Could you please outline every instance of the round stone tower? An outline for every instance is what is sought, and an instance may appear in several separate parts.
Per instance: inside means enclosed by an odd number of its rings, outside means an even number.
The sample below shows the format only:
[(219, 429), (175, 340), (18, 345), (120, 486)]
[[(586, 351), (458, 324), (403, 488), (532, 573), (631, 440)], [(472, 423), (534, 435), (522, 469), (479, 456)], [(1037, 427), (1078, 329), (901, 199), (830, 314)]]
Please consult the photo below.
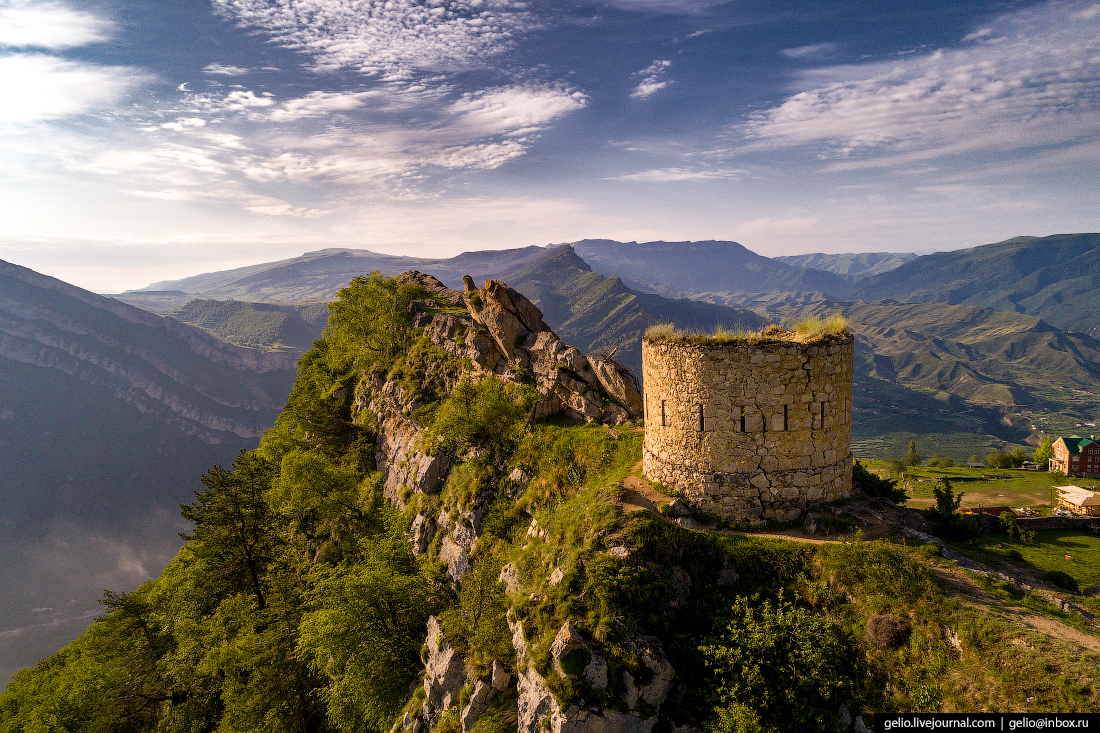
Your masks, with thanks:
[(643, 339), (642, 360), (645, 394), (645, 430), (643, 468), (646, 478), (687, 494), (699, 507), (739, 522), (798, 519), (809, 503), (839, 499), (851, 493), (852, 462), (850, 450), (854, 345), (852, 335), (828, 335), (804, 344), (779, 334), (774, 338), (723, 341), (698, 338), (662, 337)]

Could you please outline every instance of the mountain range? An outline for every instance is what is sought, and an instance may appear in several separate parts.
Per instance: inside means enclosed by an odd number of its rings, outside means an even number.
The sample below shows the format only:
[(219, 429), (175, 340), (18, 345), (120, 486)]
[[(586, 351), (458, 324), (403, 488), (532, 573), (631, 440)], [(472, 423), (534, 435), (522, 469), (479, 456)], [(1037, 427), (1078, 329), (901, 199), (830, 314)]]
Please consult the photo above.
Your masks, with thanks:
[(845, 296), (852, 299), (867, 300), (891, 299), (904, 302), (938, 302), (986, 307), (1036, 316), (1061, 329), (1098, 335), (1100, 304), (1100, 233), (1055, 235), (1044, 237), (1018, 237), (998, 243), (957, 251), (936, 253), (915, 259), (891, 271), (855, 283)]
[(1100, 344), (1089, 336), (1100, 297), (1088, 287), (1100, 234), (1015, 239), (959, 252), (928, 255), (811, 255), (783, 260), (764, 258), (733, 242), (642, 243), (584, 240), (568, 245), (468, 253), (449, 259), (402, 257), (335, 248), (271, 263), (159, 283), (107, 299), (15, 265), (0, 263), (0, 469), (0, 548), (10, 560), (0, 572), (0, 669), (28, 664), (81, 629), (102, 587), (130, 587), (159, 569), (180, 544), (176, 532), (185, 530), (175, 506), (191, 499), (203, 470), (229, 462), (271, 425), (294, 379), (294, 362), (326, 326), (326, 302), (353, 277), (376, 269), (391, 275), (418, 268), (457, 288), (463, 275), (503, 280), (532, 299), (561, 338), (587, 353), (615, 351), (618, 361), (639, 371), (641, 335), (649, 324), (672, 323), (685, 330), (748, 329), (831, 313), (843, 313), (858, 335), (855, 446), (872, 435), (894, 453), (914, 436), (935, 434), (982, 455), (991, 447), (1034, 440), (1037, 426), (1058, 430), (1097, 415)]
[(191, 326), (89, 292), (16, 265), (0, 261), (0, 550), (5, 558), (0, 570), (0, 671), (33, 662), (79, 632), (89, 614), (99, 613), (96, 601), (105, 587), (131, 586), (156, 574), (179, 548), (179, 503), (190, 499), (202, 473), (215, 463), (229, 464), (240, 450), (252, 447), (280, 411), (295, 377), (293, 355), (239, 348)]

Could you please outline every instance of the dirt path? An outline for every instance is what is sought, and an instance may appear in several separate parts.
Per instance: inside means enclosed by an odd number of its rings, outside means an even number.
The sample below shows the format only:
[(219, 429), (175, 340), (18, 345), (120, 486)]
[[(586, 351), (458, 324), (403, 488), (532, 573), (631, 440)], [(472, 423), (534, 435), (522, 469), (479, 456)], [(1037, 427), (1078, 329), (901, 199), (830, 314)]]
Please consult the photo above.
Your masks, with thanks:
[(1100, 653), (1100, 638), (1082, 632), (1072, 627), (1050, 618), (1031, 614), (1021, 614), (1015, 617), (1032, 629), (1046, 635), (1076, 644), (1093, 652)]
[[(651, 488), (648, 482), (639, 476), (631, 473), (622, 482), (624, 491), (620, 501), (624, 514), (640, 509), (645, 509), (660, 514), (660, 508), (672, 502), (671, 498)], [(640, 463), (633, 470), (640, 470)]]

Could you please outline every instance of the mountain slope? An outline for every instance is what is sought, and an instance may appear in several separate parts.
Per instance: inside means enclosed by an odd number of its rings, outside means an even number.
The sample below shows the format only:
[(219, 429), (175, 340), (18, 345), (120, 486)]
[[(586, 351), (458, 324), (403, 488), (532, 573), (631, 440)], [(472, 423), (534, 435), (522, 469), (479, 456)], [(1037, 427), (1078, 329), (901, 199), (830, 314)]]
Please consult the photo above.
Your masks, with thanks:
[(896, 269), (856, 283), (845, 297), (864, 300), (890, 299), (908, 302), (940, 302), (988, 307), (1036, 316), (1059, 328), (1098, 335), (1097, 314), (1100, 310), (1100, 233), (1054, 235), (1046, 237), (1021, 237), (969, 249), (923, 256)]
[(834, 273), (793, 267), (783, 262), (756, 254), (736, 242), (720, 241), (623, 243), (610, 240), (583, 240), (571, 244), (577, 253), (598, 272), (606, 276), (619, 276), (632, 289), (674, 297), (692, 297), (705, 293), (761, 292), (802, 290), (841, 294), (849, 289), (850, 281)]
[(305, 353), (315, 339), (320, 338), (328, 320), (327, 305), (323, 302), (289, 305), (230, 300), (226, 301), (196, 299), (169, 314), (175, 319), (202, 329), (227, 342), (244, 347), (268, 350), (288, 350)]
[(870, 253), (850, 253), (836, 254), (816, 253), (792, 256), (780, 256), (773, 259), (795, 267), (821, 270), (846, 276), (866, 277), (890, 271), (918, 257), (912, 253), (872, 252)]
[(240, 449), (252, 447), (278, 414), (295, 377), (292, 355), (263, 354), (231, 346), (198, 329), (83, 290), (15, 265), (0, 261), (0, 550), (6, 559), (0, 577), (0, 671), (31, 662), (80, 632), (103, 587), (132, 586), (156, 573), (179, 548), (177, 504), (191, 499), (201, 473), (216, 463), (229, 463)]
[(746, 305), (757, 313), (780, 321), (842, 313), (857, 334), (857, 359), (868, 376), (911, 386), (915, 389), (949, 394), (972, 403), (1008, 406), (1044, 403), (1063, 409), (1086, 402), (1100, 405), (1100, 342), (1082, 333), (1061, 331), (1033, 316), (963, 305), (896, 303), (871, 303), (812, 296), (760, 296)]
[(760, 317), (751, 312), (690, 300), (674, 300), (651, 294), (637, 293), (626, 287), (619, 277), (605, 277), (597, 273), (569, 245), (546, 250), (542, 258), (503, 273), (502, 278), (538, 305), (546, 321), (562, 339), (586, 353), (618, 349), (617, 359), (640, 375), (641, 359), (641, 338), (646, 328), (655, 323), (671, 322), (684, 330), (711, 330), (718, 325), (734, 328), (754, 329), (764, 325)]

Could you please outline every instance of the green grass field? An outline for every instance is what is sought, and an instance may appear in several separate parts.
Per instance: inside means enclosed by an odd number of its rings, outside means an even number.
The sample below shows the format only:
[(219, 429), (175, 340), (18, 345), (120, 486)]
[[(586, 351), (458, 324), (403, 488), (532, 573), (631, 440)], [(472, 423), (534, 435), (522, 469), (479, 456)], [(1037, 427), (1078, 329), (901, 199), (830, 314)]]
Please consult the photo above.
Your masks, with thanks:
[[(1053, 487), (1071, 484), (1100, 491), (1100, 480), (1076, 478), (1072, 479), (1044, 471), (970, 469), (965, 467), (935, 468), (922, 467), (911, 468), (907, 483), (910, 499), (905, 506), (924, 509), (934, 504), (933, 489), (939, 479), (945, 478), (952, 479), (953, 490), (964, 494), (960, 507), (967, 508), (982, 506), (1010, 506), (1014, 508), (1029, 506), (1043, 514), (1049, 514), (1052, 496), (1056, 500), (1057, 494)], [(889, 462), (877, 460), (862, 461), (871, 469), (887, 476), (889, 469)], [(992, 478), (982, 479), (983, 474)]]
[(1036, 532), (1035, 542), (1025, 542), (1005, 534), (986, 534), (974, 548), (956, 547), (960, 552), (980, 561), (994, 560), (1007, 567), (1018, 566), (1022, 564), (1008, 557), (1009, 551), (1016, 550), (1023, 556), (1025, 563), (1043, 572), (1052, 571), (1063, 571), (1073, 577), (1081, 588), (1100, 583), (1100, 536), (1078, 530), (1044, 530)]

